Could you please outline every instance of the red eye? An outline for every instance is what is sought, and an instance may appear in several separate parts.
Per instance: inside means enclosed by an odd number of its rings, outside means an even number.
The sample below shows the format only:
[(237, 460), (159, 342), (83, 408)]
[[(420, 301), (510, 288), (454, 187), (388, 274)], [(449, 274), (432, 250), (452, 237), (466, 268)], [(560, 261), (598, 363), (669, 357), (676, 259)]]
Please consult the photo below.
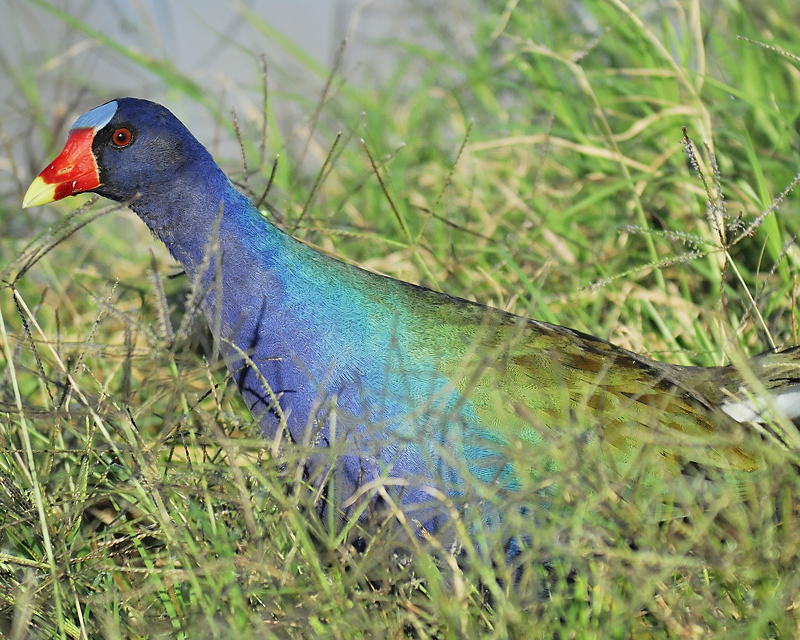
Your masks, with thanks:
[(132, 134), (129, 129), (125, 128), (118, 128), (113, 134), (111, 139), (114, 145), (121, 148), (126, 146), (131, 143), (132, 138)]

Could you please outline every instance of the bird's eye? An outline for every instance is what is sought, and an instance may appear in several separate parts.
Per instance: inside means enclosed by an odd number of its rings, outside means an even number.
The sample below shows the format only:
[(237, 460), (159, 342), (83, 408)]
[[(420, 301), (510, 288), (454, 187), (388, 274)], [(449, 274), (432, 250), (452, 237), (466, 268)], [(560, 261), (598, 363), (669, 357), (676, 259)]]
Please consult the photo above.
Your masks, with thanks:
[(112, 141), (115, 146), (121, 148), (128, 146), (131, 142), (133, 137), (131, 131), (126, 128), (118, 128), (113, 134), (111, 138)]

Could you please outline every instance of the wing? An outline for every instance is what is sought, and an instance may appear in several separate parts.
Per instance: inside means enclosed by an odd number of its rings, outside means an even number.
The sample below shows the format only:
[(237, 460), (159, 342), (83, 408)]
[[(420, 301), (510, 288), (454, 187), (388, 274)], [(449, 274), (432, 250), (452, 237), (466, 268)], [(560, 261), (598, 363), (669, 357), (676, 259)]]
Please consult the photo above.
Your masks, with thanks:
[[(682, 367), (656, 362), (592, 336), (574, 330), (524, 318), (429, 291), (414, 291), (417, 326), (408, 331), (419, 338), (408, 352), (432, 363), (451, 385), (440, 390), (440, 413), (449, 424), (460, 420), (464, 452), (472, 474), (486, 480), (507, 472), (499, 461), (498, 449), (503, 448), (505, 457), (516, 442), (546, 444), (553, 434), (569, 430), (584, 441), (600, 440), (601, 446), (608, 447), (617, 466), (627, 467), (643, 447), (657, 447), (665, 459), (679, 465), (688, 460), (721, 468), (754, 469), (756, 461), (735, 442), (741, 440), (742, 426), (719, 408), (721, 397), (720, 383), (735, 385), (733, 368)], [(448, 389), (452, 388), (462, 400), (454, 405)]]

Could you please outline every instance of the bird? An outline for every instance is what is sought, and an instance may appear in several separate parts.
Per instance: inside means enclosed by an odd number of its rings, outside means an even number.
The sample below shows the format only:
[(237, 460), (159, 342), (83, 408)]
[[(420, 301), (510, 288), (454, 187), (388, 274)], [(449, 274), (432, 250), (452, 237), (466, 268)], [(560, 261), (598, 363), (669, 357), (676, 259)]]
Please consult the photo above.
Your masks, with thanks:
[[(547, 469), (529, 468), (518, 447), (551, 447), (549, 434), (576, 424), (585, 425), (585, 436), (607, 444), (622, 465), (632, 461), (643, 444), (656, 442), (666, 460), (684, 443), (748, 429), (768, 430), (774, 423), (800, 420), (800, 347), (769, 351), (740, 364), (705, 368), (662, 363), (580, 331), (516, 315), (362, 269), (314, 249), (278, 228), (230, 181), (208, 151), (166, 107), (148, 100), (126, 97), (112, 100), (81, 115), (70, 129), (63, 151), (34, 179), (23, 199), (23, 208), (42, 205), (88, 191), (129, 206), (165, 246), (187, 273), (220, 352), (254, 419), (267, 439), (285, 438), (308, 448), (306, 480), (329, 482), (325, 509), (334, 508), (342, 519), (391, 504), (412, 519), (426, 536), (445, 530), (453, 514), (443, 504), (466, 494), (470, 482), (514, 492), (526, 474), (545, 474)], [(733, 438), (731, 442), (681, 449), (693, 462), (749, 471), (757, 467), (755, 456)]]

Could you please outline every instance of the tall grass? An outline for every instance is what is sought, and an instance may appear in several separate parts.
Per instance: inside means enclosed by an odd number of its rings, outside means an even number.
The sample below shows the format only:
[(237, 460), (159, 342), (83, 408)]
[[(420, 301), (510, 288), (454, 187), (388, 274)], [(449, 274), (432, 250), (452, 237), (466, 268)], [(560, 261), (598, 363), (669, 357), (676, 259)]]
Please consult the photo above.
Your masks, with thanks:
[[(496, 544), (483, 556), (470, 543), (485, 533), (462, 522), (463, 557), (414, 541), (398, 548), (390, 523), (348, 536), (313, 514), (313, 496), (297, 482), (303, 450), (271, 452), (212, 352), (204, 324), (185, 313), (188, 283), (161, 249), (150, 255), (146, 232), (134, 218), (97, 201), (23, 247), (48, 225), (47, 211), (21, 223), (18, 194), (7, 191), (0, 206), (4, 232), (0, 245), (6, 285), (0, 293), (0, 626), (6, 637), (116, 638), (129, 637), (328, 637), (789, 638), (798, 635), (798, 473), (792, 455), (769, 441), (748, 441), (763, 462), (759, 470), (731, 481), (711, 473), (649, 479), (657, 454), (622, 474), (610, 468), (596, 447), (579, 450), (571, 430), (552, 434), (552, 448), (542, 453), (557, 469), (548, 507), (532, 519), (508, 517), (526, 541), (519, 575)], [(237, 157), (219, 159), (256, 201), (270, 184), (264, 207), (272, 220), (314, 246), (371, 269), (456, 295), (585, 331), (659, 359), (682, 364), (718, 365), (739, 348), (753, 355), (773, 345), (797, 345), (798, 208), (794, 194), (772, 207), (798, 171), (798, 60), (736, 37), (765, 41), (796, 54), (800, 13), (794, 2), (677, 2), (662, 6), (588, 0), (582, 3), (488, 2), (473, 6), (473, 39), (464, 43), (447, 24), (431, 23), (438, 47), (396, 41), (397, 69), (380, 88), (350, 87), (341, 68), (290, 134), (281, 135), (274, 112), (292, 97), (271, 88), (263, 112), (236, 108), (248, 170)], [(171, 104), (199, 103), (219, 124), (223, 138), (237, 140), (226, 95), (182, 75), (170, 61), (149, 57), (103, 38), (81, 16), (35, 3), (98, 44), (96, 54), (132, 65), (154, 82), (153, 96)], [(47, 129), (54, 116), (30, 74), (19, 73), (18, 93), (31, 103), (31, 125), (51, 147), (8, 159), (19, 175), (45, 162), (63, 139), (64, 126)], [(69, 118), (112, 96), (68, 76)], [(512, 500), (541, 502), (543, 487), (531, 485)], [(254, 28), (273, 34), (254, 14), (242, 13)], [(49, 209), (65, 216), (77, 206), (70, 200)], [(695, 150), (687, 161), (683, 127)]]

